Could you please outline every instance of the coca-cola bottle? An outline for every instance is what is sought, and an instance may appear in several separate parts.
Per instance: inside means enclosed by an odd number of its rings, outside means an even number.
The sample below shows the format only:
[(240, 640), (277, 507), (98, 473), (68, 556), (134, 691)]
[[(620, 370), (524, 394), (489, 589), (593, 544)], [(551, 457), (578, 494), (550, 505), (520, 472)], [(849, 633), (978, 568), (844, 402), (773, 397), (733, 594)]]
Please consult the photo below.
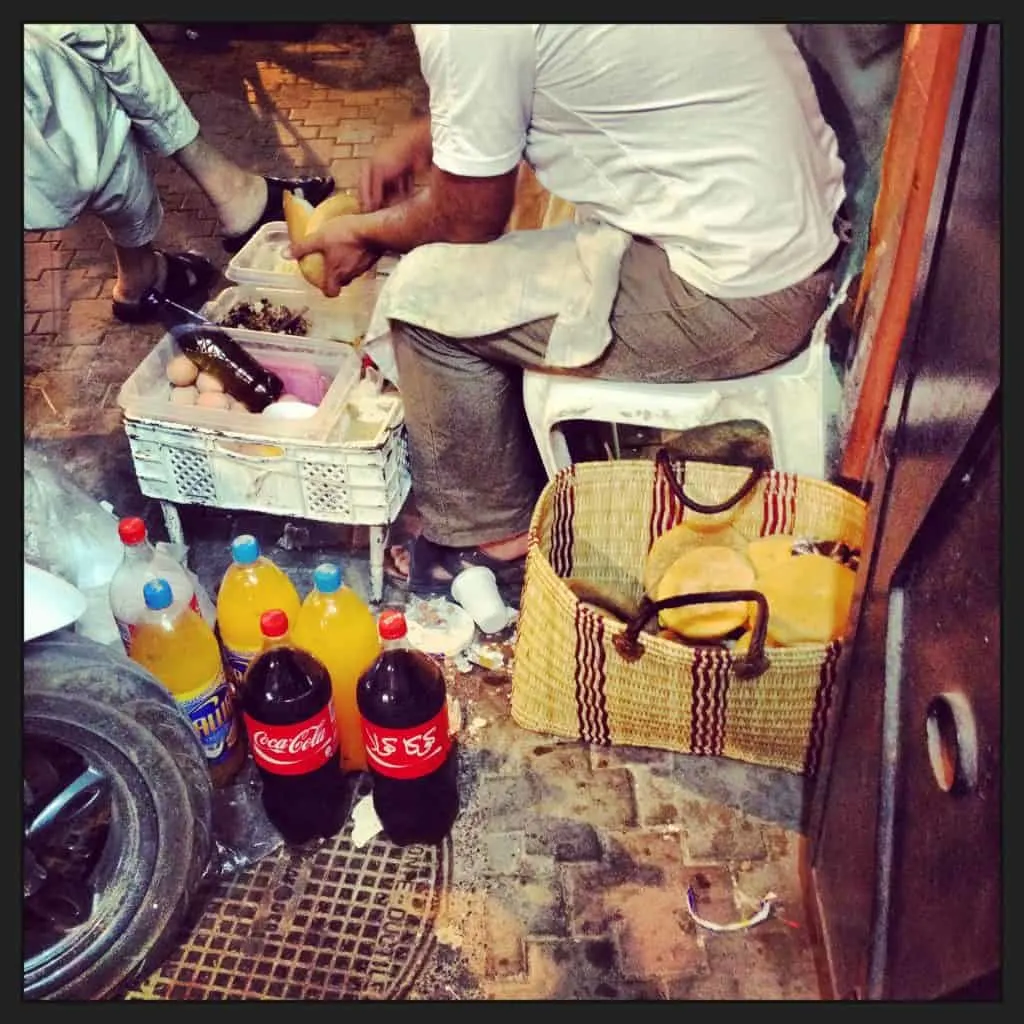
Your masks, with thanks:
[(373, 805), (386, 836), (397, 845), (438, 843), (447, 835), (458, 813), (457, 749), (449, 734), (449, 724), (444, 676), (434, 659), (408, 646), (405, 616), (399, 611), (382, 611), (377, 623), (383, 651), (357, 683), (357, 701), (372, 786)]
[(262, 779), (262, 800), (268, 817), (288, 843), (301, 844), (315, 837), (330, 837), (342, 827), (349, 810), (350, 794), (343, 773), (329, 672), (318, 658), (292, 645), (287, 614), (278, 609), (265, 611), (259, 620), (265, 647), (249, 664), (240, 687), (239, 700), (253, 758)]

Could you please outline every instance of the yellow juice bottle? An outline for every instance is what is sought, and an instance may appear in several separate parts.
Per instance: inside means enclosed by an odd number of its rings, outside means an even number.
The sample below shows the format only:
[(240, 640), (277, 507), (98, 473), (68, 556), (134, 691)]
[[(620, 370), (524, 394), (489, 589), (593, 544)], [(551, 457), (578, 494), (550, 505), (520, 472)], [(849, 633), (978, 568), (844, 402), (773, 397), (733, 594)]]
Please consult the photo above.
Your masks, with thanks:
[(260, 627), (260, 618), (266, 610), (279, 609), (295, 622), (301, 603), (296, 586), (282, 569), (261, 553), (258, 541), (252, 535), (242, 534), (231, 543), (232, 560), (223, 577), (217, 595), (217, 620), (226, 664), (236, 686), (240, 684), (249, 663), (263, 649), (263, 637)]
[(219, 644), (211, 627), (196, 611), (182, 601), (176, 602), (167, 579), (159, 577), (146, 582), (142, 588), (145, 608), (140, 614), (130, 640), (129, 656), (155, 676), (174, 697), (187, 715), (202, 745), (214, 785), (223, 785), (235, 775), (244, 760), (245, 751), (230, 685), (226, 679)]
[(332, 563), (323, 563), (314, 570), (313, 588), (302, 603), (292, 635), (293, 642), (323, 662), (330, 675), (344, 771), (366, 770), (367, 765), (359, 712), (356, 703), (356, 686), (360, 677), (376, 659), (381, 649), (375, 618), (367, 605), (353, 589), (343, 584), (340, 566)]

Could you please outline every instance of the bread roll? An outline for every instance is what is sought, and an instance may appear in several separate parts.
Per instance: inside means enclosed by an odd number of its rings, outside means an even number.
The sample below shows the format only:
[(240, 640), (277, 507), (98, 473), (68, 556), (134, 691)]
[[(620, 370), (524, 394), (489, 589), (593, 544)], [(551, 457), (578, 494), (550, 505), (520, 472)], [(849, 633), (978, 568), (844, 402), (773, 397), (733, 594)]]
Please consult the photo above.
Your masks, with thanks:
[(828, 557), (818, 554), (804, 554), (788, 559), (758, 578), (756, 589), (762, 592), (768, 603), (769, 612), (767, 630), (768, 639), (781, 646), (804, 643), (823, 644), (843, 636), (851, 610), (856, 574), (853, 570)]
[(752, 564), (758, 577), (763, 575), (793, 557), (793, 548), (794, 538), (789, 535), (776, 534), (757, 538), (749, 542), (745, 553)]
[[(656, 587), (655, 600), (663, 600), (669, 597), (720, 591), (753, 589), (755, 576), (753, 568), (745, 556), (731, 547), (710, 545), (701, 545), (686, 551), (667, 569)], [(741, 601), (708, 603), (660, 610), (659, 624), (689, 639), (719, 639), (746, 624), (750, 616), (750, 602)]]
[(710, 545), (729, 547), (742, 552), (747, 548), (747, 540), (726, 521), (710, 529), (705, 523), (696, 529), (687, 521), (671, 528), (656, 538), (646, 556), (642, 580), (645, 591), (649, 596), (653, 596), (658, 583), (670, 565), (686, 551), (695, 546)]
[[(315, 207), (301, 196), (285, 191), (283, 195), (283, 207), (290, 241), (294, 243), (301, 241), (321, 228), (326, 221), (336, 216), (359, 213), (359, 204), (356, 198), (345, 193), (334, 193)], [(298, 262), (300, 271), (305, 279), (323, 292), (326, 277), (326, 269), (323, 254), (319, 252), (312, 252), (301, 258)]]

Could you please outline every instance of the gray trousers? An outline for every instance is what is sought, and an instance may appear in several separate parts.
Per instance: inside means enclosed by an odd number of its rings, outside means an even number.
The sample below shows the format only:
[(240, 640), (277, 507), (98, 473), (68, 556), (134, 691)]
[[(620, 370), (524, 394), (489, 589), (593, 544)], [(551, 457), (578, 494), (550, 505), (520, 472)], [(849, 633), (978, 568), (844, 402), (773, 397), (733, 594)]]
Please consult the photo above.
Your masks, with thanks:
[(543, 363), (553, 319), (539, 320), (499, 334), (471, 339), (455, 339), (405, 323), (393, 323), (394, 350), (404, 403), (414, 495), (426, 538), (441, 545), (466, 546), (497, 540), (525, 531), (545, 479), (522, 404), (522, 368), (534, 368), (600, 379), (666, 383), (721, 379), (756, 373), (789, 358), (807, 343), (814, 325), (826, 306), (833, 274), (827, 266), (796, 285), (762, 297), (733, 300), (716, 300), (676, 277), (659, 245), (635, 237), (623, 258), (619, 287), (610, 318), (613, 339), (601, 357), (590, 365), (570, 370), (552, 370)]

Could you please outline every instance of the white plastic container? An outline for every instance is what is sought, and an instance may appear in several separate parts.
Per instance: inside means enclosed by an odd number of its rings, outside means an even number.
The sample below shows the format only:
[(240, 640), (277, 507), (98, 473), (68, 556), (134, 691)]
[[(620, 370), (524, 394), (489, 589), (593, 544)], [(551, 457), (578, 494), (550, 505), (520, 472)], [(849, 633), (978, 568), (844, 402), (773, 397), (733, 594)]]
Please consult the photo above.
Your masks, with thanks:
[[(229, 262), (224, 275), (235, 283), (260, 287), (306, 292), (332, 303), (335, 299), (326, 299), (322, 292), (303, 277), (296, 261), (285, 257), (284, 252), (289, 242), (287, 226), (283, 220), (265, 223)], [(345, 287), (337, 298), (365, 302), (367, 293), (375, 297), (378, 289), (377, 272), (372, 269)]]
[(269, 440), (295, 438), (322, 440), (330, 434), (342, 413), (349, 395), (359, 380), (361, 371), (360, 357), (352, 347), (331, 342), (231, 329), (226, 329), (227, 334), (242, 345), (250, 355), (282, 377), (287, 390), (302, 400), (318, 406), (316, 414), (304, 420), (271, 419), (241, 410), (224, 410), (177, 404), (170, 402), (171, 387), (166, 377), (166, 364), (180, 352), (171, 334), (167, 333), (122, 385), (117, 399), (127, 419), (205, 428), (235, 436), (258, 437)]
[(372, 280), (354, 289), (345, 289), (335, 299), (327, 298), (317, 290), (294, 287), (287, 289), (251, 284), (238, 284), (226, 288), (202, 307), (201, 313), (211, 321), (218, 322), (237, 304), (243, 302), (253, 303), (263, 299), (275, 305), (283, 306), (297, 313), (302, 311), (310, 326), (307, 335), (292, 335), (272, 332), (252, 331), (248, 333), (265, 338), (278, 340), (305, 337), (319, 340), (357, 344), (366, 332), (378, 293), (378, 281)]

